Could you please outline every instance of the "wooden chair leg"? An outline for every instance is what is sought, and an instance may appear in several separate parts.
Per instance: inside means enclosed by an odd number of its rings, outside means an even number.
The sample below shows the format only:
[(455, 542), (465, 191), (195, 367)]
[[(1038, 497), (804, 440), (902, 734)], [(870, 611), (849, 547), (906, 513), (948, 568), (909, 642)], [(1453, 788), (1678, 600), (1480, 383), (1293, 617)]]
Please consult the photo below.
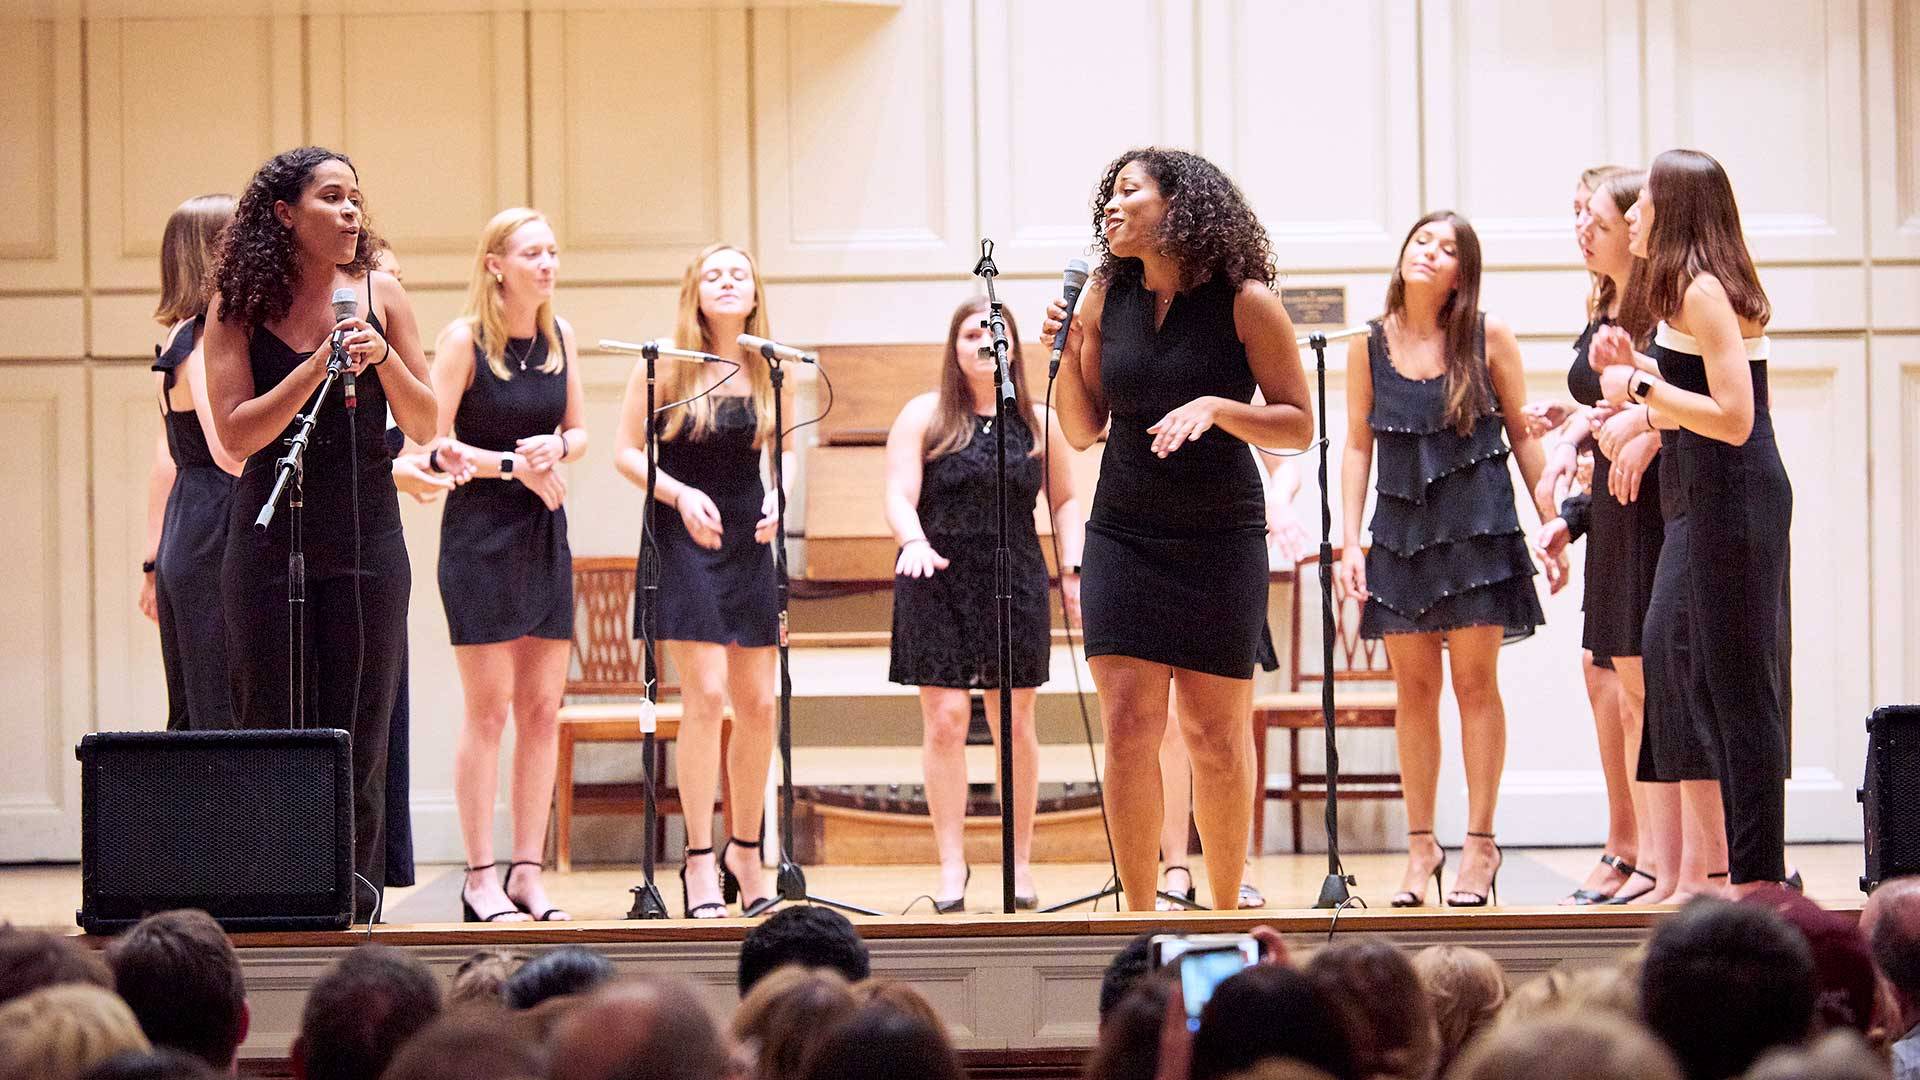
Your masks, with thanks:
[(559, 724), (557, 738), (556, 777), (553, 818), (555, 835), (554, 845), (556, 870), (561, 873), (571, 872), (571, 836), (570, 831), (574, 802), (574, 777), (573, 773), (575, 742), (570, 724)]
[(1303, 850), (1303, 818), (1298, 788), (1301, 771), (1299, 758), (1300, 752), (1299, 729), (1289, 727), (1289, 786), (1292, 829), (1292, 842), (1294, 855), (1301, 854)]
[(1264, 854), (1264, 811), (1267, 799), (1267, 763), (1266, 744), (1267, 728), (1264, 716), (1256, 710), (1252, 719), (1252, 729), (1255, 773), (1253, 791), (1252, 847), (1254, 854)]

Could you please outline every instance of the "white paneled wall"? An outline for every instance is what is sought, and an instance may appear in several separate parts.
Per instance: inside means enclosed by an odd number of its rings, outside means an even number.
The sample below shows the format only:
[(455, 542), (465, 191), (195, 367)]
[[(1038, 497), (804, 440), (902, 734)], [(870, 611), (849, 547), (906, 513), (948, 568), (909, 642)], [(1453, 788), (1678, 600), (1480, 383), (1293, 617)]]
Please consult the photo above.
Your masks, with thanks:
[[(1489, 267), (1484, 304), (1520, 329), (1533, 393), (1559, 393), (1585, 287), (1569, 232), (1569, 195), (1579, 169), (1598, 162), (1641, 163), (1671, 144), (1706, 148), (1728, 165), (1776, 312), (1775, 414), (1795, 491), (1796, 716), (1790, 826), (1796, 838), (1856, 835), (1863, 714), (1876, 702), (1920, 699), (1920, 565), (1907, 541), (1920, 508), (1920, 0), (911, 0), (876, 6), (561, 0), (535, 4), (450, 0), (284, 16), (270, 6), (184, 5), (148, 16), (0, 20), (17, 57), (0, 126), (0, 345), (1, 513), (15, 531), (0, 623), (0, 861), (77, 855), (75, 740), (88, 729), (159, 726), (164, 708), (154, 631), (135, 609), (146, 469), (158, 428), (150, 373), (155, 259), (164, 217), (184, 197), (238, 189), (272, 151), (314, 141), (352, 154), (429, 335), (457, 311), (478, 228), (499, 207), (529, 201), (551, 215), (563, 246), (564, 309), (584, 341), (666, 333), (685, 260), (712, 239), (749, 244), (761, 260), (776, 334), (812, 344), (935, 341), (986, 235), (996, 239), (1004, 295), (1032, 328), (1065, 260), (1087, 247), (1091, 190), (1117, 150), (1149, 142), (1197, 148), (1234, 174), (1271, 232), (1287, 284), (1345, 286), (1350, 318), (1376, 311), (1397, 242), (1424, 208), (1455, 205), (1478, 222)], [(1598, 841), (1604, 811), (1578, 668), (1579, 582), (1547, 603), (1549, 626), (1502, 657), (1512, 736), (1499, 828), (1505, 841)], [(459, 699), (433, 572), (439, 511), (405, 503), (415, 574), (413, 633), (415, 812), (424, 857), (457, 855), (449, 767)], [(592, 454), (572, 471), (574, 549), (584, 554), (632, 550), (639, 507), (610, 457), (626, 361), (587, 355)], [(1438, 827), (1453, 836), (1465, 823), (1457, 765), (1448, 766)], [(1344, 351), (1334, 350), (1329, 422), (1342, 429)], [(1312, 521), (1312, 463), (1298, 509)], [(1378, 818), (1380, 842), (1397, 840), (1397, 819)]]

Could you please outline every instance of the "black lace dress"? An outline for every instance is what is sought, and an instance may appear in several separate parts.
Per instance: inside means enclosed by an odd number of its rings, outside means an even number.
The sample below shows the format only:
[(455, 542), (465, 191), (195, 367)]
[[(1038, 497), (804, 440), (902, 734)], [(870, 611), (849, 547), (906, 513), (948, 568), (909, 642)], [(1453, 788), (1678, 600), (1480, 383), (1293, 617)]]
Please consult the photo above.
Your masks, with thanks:
[[(1371, 525), (1372, 541), (1366, 562), (1368, 598), (1363, 611), (1361, 634), (1372, 639), (1395, 633), (1427, 633), (1489, 625), (1502, 627), (1507, 642), (1528, 638), (1545, 620), (1531, 579), (1536, 572), (1518, 518), (1503, 423), (1497, 409), (1480, 416), (1465, 437), (1445, 424), (1445, 378), (1410, 380), (1393, 368), (1383, 322), (1373, 321), (1368, 349), (1374, 401), (1369, 418), (1377, 449), (1377, 501)], [(1485, 356), (1484, 316), (1476, 334), (1476, 352)]]
[[(929, 544), (951, 564), (927, 578), (894, 578), (890, 680), (903, 685), (993, 689), (1000, 687), (994, 575), (997, 522), (995, 513), (996, 441), (991, 416), (976, 416), (971, 440), (962, 448), (925, 462), (917, 511)], [(1032, 511), (1043, 485), (1043, 461), (1030, 453), (1035, 443), (1026, 423), (1012, 422), (1007, 431), (1008, 526), (1012, 592), (1013, 687), (1038, 687), (1048, 677), (1050, 656), (1048, 576)]]

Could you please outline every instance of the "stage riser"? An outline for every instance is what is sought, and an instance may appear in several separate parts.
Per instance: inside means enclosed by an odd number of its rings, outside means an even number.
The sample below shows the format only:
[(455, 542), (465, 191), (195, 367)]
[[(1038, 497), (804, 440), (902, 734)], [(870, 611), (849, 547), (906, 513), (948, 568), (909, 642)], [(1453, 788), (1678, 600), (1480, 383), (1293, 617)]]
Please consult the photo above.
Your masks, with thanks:
[[(976, 919), (955, 922), (951, 937), (870, 940), (873, 974), (906, 982), (925, 994), (948, 1023), (956, 1046), (967, 1051), (1059, 1050), (1088, 1047), (1095, 1041), (1099, 983), (1108, 961), (1143, 924), (1129, 920), (1125, 933), (1042, 936), (956, 936), (1005, 934), (1004, 924)], [(729, 1017), (739, 1001), (734, 985), (739, 946), (736, 933), (724, 940), (644, 942), (595, 939), (631, 935), (612, 923), (600, 931), (583, 926), (570, 933), (479, 931), (384, 933), (375, 936), (413, 953), (447, 981), (461, 961), (481, 947), (504, 947), (526, 957), (567, 942), (594, 947), (623, 973), (676, 974), (694, 983), (719, 1019)], [(1516, 984), (1558, 965), (1607, 964), (1646, 939), (1647, 925), (1513, 927), (1496, 915), (1455, 927), (1426, 929), (1416, 921), (1355, 915), (1342, 918), (1338, 933), (1370, 932), (1410, 950), (1440, 943), (1469, 946), (1490, 952)], [(309, 988), (349, 947), (329, 934), (325, 945), (241, 947), (253, 1025), (241, 1056), (270, 1062), (287, 1056)], [(1163, 920), (1171, 932), (1211, 932), (1247, 926), (1247, 920), (1195, 915)], [(1305, 955), (1326, 941), (1326, 930), (1286, 935), (1297, 955)]]

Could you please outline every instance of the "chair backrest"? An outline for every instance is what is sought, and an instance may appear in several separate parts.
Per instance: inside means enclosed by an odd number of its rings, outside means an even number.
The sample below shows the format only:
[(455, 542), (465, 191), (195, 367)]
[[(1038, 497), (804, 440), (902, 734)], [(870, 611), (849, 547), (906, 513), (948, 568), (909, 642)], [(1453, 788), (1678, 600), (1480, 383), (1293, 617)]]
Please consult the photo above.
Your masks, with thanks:
[[(632, 556), (592, 556), (573, 559), (575, 617), (566, 691), (567, 696), (641, 696), (645, 691), (640, 643), (634, 638), (633, 627), (637, 559)], [(658, 694), (662, 698), (678, 692), (677, 686), (668, 683), (662, 670)]]
[[(1318, 554), (1309, 554), (1296, 563), (1292, 601), (1291, 634), (1291, 689), (1298, 691), (1307, 683), (1318, 685), (1325, 677), (1321, 669), (1321, 587)], [(1336, 683), (1358, 682), (1387, 683), (1393, 679), (1388, 656), (1383, 640), (1360, 637), (1362, 603), (1354, 597), (1336, 594), (1334, 606), (1335, 627), (1332, 677)], [(1336, 566), (1341, 549), (1333, 549)]]

